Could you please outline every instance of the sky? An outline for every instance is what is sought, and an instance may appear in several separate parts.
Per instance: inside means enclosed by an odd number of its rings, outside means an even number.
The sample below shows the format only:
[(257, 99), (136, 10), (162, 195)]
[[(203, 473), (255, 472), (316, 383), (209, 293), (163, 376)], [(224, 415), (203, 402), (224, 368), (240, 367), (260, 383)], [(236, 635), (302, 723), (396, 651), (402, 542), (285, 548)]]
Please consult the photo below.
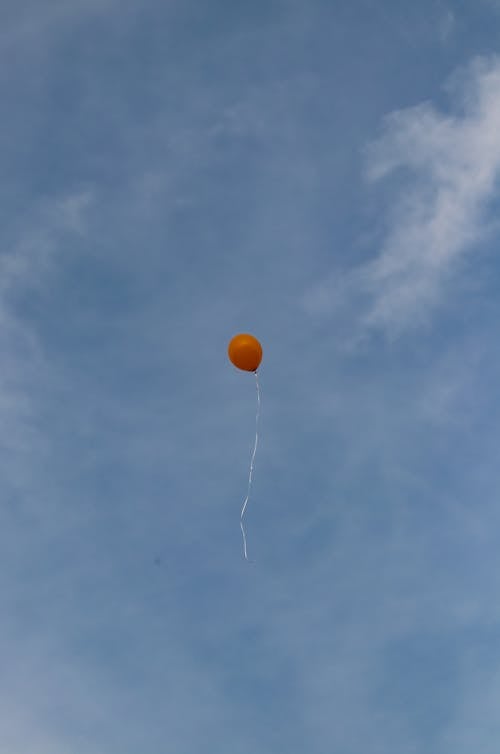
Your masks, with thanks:
[[(0, 754), (472, 754), (497, 754), (500, 734), (500, 463), (499, 218), (500, 196), (500, 3), (493, 0), (335, 0), (211, 0), (3, 0), (0, 29), (0, 443)], [(254, 440), (256, 397), (254, 375), (235, 369), (226, 356), (228, 341), (237, 332), (251, 332), (261, 340), (259, 443), (245, 522), (250, 563), (244, 560), (239, 524)]]

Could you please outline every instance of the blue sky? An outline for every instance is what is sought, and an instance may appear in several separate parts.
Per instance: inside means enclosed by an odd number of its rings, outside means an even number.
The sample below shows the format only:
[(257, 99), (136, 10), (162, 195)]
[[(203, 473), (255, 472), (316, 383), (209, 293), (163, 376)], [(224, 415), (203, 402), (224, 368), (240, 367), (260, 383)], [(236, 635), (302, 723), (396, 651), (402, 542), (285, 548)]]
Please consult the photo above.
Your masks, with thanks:
[[(500, 3), (493, 0), (355, 2), (132, 0), (4, 1), (0, 33), (1, 155), (0, 214), (0, 595), (0, 752), (7, 754), (361, 754), (497, 754), (500, 734), (500, 549), (499, 265), (497, 260), (500, 154)], [(252, 375), (236, 371), (226, 358), (227, 342), (238, 331), (252, 331), (263, 343), (260, 439), (246, 525), (251, 564), (244, 562), (239, 524), (254, 436), (255, 388)]]

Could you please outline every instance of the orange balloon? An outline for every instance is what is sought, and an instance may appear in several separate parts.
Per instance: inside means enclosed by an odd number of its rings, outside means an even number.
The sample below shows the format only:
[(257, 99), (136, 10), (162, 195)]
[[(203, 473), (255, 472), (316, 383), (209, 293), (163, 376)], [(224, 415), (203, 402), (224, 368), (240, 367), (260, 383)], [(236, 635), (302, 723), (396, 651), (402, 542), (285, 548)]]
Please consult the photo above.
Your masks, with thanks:
[(237, 368), (247, 371), (256, 372), (262, 360), (262, 347), (260, 343), (253, 335), (242, 333), (234, 336), (231, 340), (228, 347), (228, 355), (230, 360)]

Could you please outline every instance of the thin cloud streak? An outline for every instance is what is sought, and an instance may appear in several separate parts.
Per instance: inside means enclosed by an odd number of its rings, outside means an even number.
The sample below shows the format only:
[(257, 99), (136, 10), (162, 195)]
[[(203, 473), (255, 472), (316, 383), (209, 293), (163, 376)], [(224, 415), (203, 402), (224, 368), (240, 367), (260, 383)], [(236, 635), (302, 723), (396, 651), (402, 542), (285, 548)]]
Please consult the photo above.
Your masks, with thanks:
[(51, 273), (57, 266), (57, 257), (67, 249), (67, 238), (84, 232), (86, 209), (92, 201), (90, 192), (78, 192), (46, 202), (30, 210), (25, 218), (25, 228), (13, 244), (6, 243), (0, 258), (0, 345), (3, 351), (2, 370), (0, 377), (0, 404), (2, 461), (0, 466), (4, 483), (25, 488), (30, 484), (24, 465), (26, 457), (34, 452), (39, 457), (46, 445), (45, 433), (41, 431), (38, 420), (38, 399), (46, 384), (54, 384), (55, 375), (49, 365), (33, 324), (19, 313), (18, 299), (37, 292), (44, 293), (50, 284)]
[(382, 135), (367, 148), (367, 180), (373, 184), (394, 175), (397, 182), (389, 192), (389, 200), (397, 192), (394, 208), (386, 210), (387, 232), (375, 257), (344, 275), (337, 285), (321, 284), (306, 295), (305, 304), (309, 312), (330, 313), (334, 310), (333, 298), (345, 305), (353, 299), (362, 300), (359, 322), (363, 330), (381, 329), (394, 335), (427, 321), (430, 315), (446, 298), (446, 283), (466, 254), (471, 254), (486, 237), (491, 225), (486, 209), (497, 196), (500, 168), (500, 58), (476, 58), (468, 67), (457, 72), (448, 87), (457, 105), (455, 114), (443, 114), (428, 102), (390, 114), (385, 121)]

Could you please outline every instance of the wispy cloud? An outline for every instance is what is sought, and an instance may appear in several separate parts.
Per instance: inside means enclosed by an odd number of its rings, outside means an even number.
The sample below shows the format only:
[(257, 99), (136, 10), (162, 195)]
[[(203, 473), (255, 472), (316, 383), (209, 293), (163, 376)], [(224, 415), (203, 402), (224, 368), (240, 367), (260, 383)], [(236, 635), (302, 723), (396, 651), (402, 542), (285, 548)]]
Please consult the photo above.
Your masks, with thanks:
[(14, 241), (4, 239), (0, 257), (0, 344), (3, 352), (0, 380), (0, 408), (2, 461), (1, 465), (4, 484), (29, 484), (30, 477), (26, 474), (25, 455), (35, 450), (38, 456), (43, 448), (43, 435), (36, 420), (35, 398), (43, 387), (50, 371), (41, 345), (30, 318), (25, 316), (20, 300), (46, 290), (50, 283), (50, 276), (57, 266), (57, 256), (68, 248), (68, 236), (83, 233), (85, 224), (84, 214), (91, 201), (91, 193), (84, 191), (45, 201), (27, 211), (22, 231), (14, 233)]
[(81, 21), (94, 15), (101, 15), (107, 12), (116, 4), (116, 0), (90, 0), (86, 2), (79, 0), (72, 0), (68, 2), (53, 1), (42, 6), (34, 2), (28, 0), (22, 3), (6, 3), (3, 9), (4, 17), (0, 34), (0, 52), (11, 51), (21, 44), (36, 40), (42, 41), (53, 41), (53, 32), (67, 26), (73, 26)]
[[(343, 298), (363, 297), (361, 320), (363, 326), (398, 332), (425, 320), (446, 295), (446, 284), (462, 257), (475, 251), (491, 229), (493, 220), (488, 215), (488, 208), (497, 195), (500, 170), (500, 58), (476, 58), (469, 66), (455, 74), (447, 87), (455, 104), (454, 112), (442, 113), (429, 102), (391, 113), (384, 121), (382, 135), (367, 148), (367, 178), (372, 185), (394, 174), (395, 182), (386, 196), (392, 205), (385, 213), (386, 229), (382, 242), (374, 257), (342, 277), (337, 293), (343, 288)], [(326, 282), (309, 294), (306, 304), (311, 310), (332, 311), (332, 287)]]

